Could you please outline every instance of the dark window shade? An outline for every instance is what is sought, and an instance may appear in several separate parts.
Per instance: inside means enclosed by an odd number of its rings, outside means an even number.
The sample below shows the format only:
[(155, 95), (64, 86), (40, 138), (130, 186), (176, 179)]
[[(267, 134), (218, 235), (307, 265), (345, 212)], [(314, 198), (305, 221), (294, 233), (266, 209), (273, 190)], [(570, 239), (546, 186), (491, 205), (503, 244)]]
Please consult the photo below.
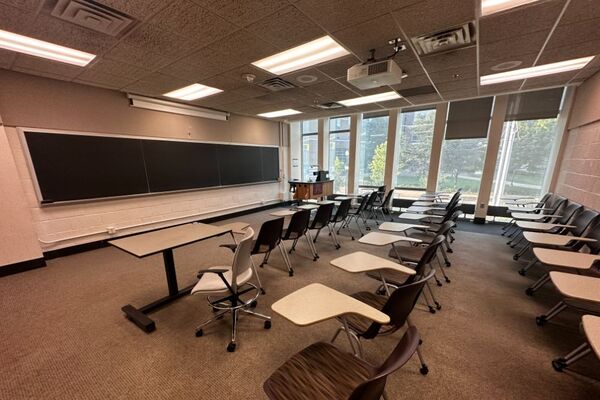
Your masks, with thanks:
[(488, 97), (469, 100), (451, 102), (449, 108), (447, 122), (445, 140), (479, 138), (486, 138), (487, 136), (493, 101), (493, 97)]
[(511, 94), (509, 98), (505, 121), (516, 121), (542, 119), (555, 118), (559, 114), (564, 88), (554, 88), (545, 90), (530, 92)]

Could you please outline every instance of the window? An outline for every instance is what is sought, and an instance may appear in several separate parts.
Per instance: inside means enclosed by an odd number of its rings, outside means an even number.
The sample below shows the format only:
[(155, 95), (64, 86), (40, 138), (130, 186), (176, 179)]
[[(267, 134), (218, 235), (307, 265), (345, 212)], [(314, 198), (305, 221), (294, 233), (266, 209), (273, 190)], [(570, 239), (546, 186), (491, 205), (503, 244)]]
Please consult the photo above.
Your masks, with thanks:
[(491, 205), (501, 205), (503, 197), (514, 195), (540, 197), (546, 189), (545, 184), (551, 171), (550, 164), (550, 157), (556, 138), (556, 118), (514, 121), (504, 122), (502, 137), (496, 165), (490, 201)]
[(487, 147), (487, 138), (473, 138), (469, 139), (464, 139), (444, 140), (441, 157), (440, 170), (438, 180), (438, 191), (452, 192), (462, 188), (463, 196), (463, 202), (468, 203), (475, 203), (478, 195), (481, 180), (481, 176)]
[(346, 194), (348, 190), (347, 184), (348, 182), (349, 158), (350, 128), (350, 117), (330, 118), (329, 129), (329, 177), (334, 180), (334, 193)]
[(314, 177), (313, 172), (318, 170), (318, 138), (317, 134), (318, 130), (318, 121), (316, 120), (301, 121), (302, 149), (302, 180), (312, 180)]
[(435, 109), (426, 109), (428, 110), (407, 111), (400, 114), (400, 125), (396, 142), (395, 184), (397, 196), (404, 198), (416, 198), (426, 189), (427, 181), (436, 113)]
[(372, 186), (380, 186), (384, 184), (384, 178), (387, 144), (387, 139), (389, 116), (386, 115), (380, 116), (367, 116), (363, 117), (362, 125), (357, 149), (359, 154), (358, 163), (358, 185), (367, 187)]

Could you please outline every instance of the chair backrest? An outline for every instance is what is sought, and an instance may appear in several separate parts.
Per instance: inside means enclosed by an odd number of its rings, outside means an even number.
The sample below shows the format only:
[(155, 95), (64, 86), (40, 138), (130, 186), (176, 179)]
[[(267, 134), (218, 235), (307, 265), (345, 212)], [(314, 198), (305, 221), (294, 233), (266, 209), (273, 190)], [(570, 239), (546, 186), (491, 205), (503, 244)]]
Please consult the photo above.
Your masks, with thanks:
[(284, 240), (294, 239), (301, 236), (305, 234), (308, 228), (310, 220), (310, 210), (300, 210), (292, 215), (290, 222), (286, 231), (282, 238)]
[(559, 214), (562, 209), (566, 204), (567, 200), (564, 196), (554, 195), (553, 197), (553, 201), (546, 207), (552, 209), (542, 212), (550, 215), (554, 215)]
[(351, 207), (351, 199), (347, 199), (341, 201), (334, 216), (332, 216), (331, 221), (332, 222), (336, 223), (345, 220), (348, 214)]
[(280, 243), (284, 222), (284, 217), (269, 220), (263, 223), (261, 227), (252, 252), (254, 254), (265, 253), (275, 248)]
[(373, 206), (378, 197), (379, 193), (377, 191), (373, 191), (369, 196), (366, 204), (365, 207), (366, 210), (370, 210)]
[(248, 227), (244, 236), (238, 244), (235, 251), (232, 264), (232, 276), (231, 285), (234, 292), (237, 292), (237, 277), (247, 272), (251, 267), (251, 255), (254, 232), (252, 228)]
[[(428, 275), (420, 279), (409, 284), (403, 285), (395, 289), (381, 309), (381, 311), (390, 317), (390, 322), (386, 327), (390, 327), (390, 330), (386, 329), (386, 334), (396, 331), (404, 326), (408, 317), (412, 311), (427, 281), (433, 277), (436, 271), (431, 270)], [(378, 323), (373, 322), (366, 331), (360, 334), (366, 339), (372, 339), (376, 337), (380, 331), (382, 325)]]
[(590, 224), (595, 223), (598, 218), (598, 212), (586, 208), (577, 215), (570, 223), (576, 227), (568, 230), (574, 236), (582, 236)]
[(589, 249), (591, 254), (600, 254), (600, 218), (597, 218), (594, 222), (588, 229), (588, 230), (584, 236), (596, 240), (596, 242), (586, 242), (585, 244)]
[(537, 207), (543, 207), (547, 206), (548, 201), (550, 200), (553, 195), (551, 192), (547, 192), (542, 198), (541, 197), (536, 206)]
[(447, 220), (441, 224), (435, 234), (437, 235), (441, 235), (445, 237), (447, 237), (449, 231), (455, 226), (455, 222), (451, 220)]
[(309, 228), (312, 229), (320, 229), (327, 225), (330, 221), (333, 212), (334, 206), (334, 202), (331, 203), (321, 204), (317, 210), (316, 214)]
[(360, 214), (363, 212), (370, 197), (370, 195), (366, 195), (361, 198), (359, 205), (359, 206), (356, 210), (355, 214)]
[(385, 198), (382, 203), (382, 207), (384, 210), (388, 210), (390, 209), (390, 205), (393, 197), (394, 189), (391, 189), (387, 194)]
[(563, 208), (561, 213), (562, 215), (558, 220), (558, 224), (568, 224), (577, 214), (583, 210), (583, 206), (578, 203), (567, 201), (566, 206)]
[(409, 327), (399, 342), (390, 355), (382, 365), (376, 369), (374, 376), (370, 378), (356, 387), (350, 396), (348, 400), (379, 400), (383, 394), (387, 378), (390, 374), (396, 371), (409, 361), (416, 351), (419, 345), (420, 339), (417, 329), (414, 327)]
[(416, 274), (409, 276), (405, 283), (408, 284), (412, 283), (420, 279), (425, 276), (425, 267), (430, 264), (433, 259), (434, 258), (439, 247), (445, 240), (445, 236), (441, 235), (436, 235), (433, 239), (429, 244), (423, 253), (419, 261), (415, 267)]

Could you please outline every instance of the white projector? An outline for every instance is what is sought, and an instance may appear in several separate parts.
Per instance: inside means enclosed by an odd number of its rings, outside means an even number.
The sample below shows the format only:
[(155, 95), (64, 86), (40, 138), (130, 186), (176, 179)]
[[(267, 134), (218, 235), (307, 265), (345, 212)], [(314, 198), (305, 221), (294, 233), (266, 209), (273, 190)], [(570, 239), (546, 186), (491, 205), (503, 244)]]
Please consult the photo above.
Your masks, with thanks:
[(353, 66), (347, 70), (347, 82), (351, 84), (359, 89), (363, 90), (375, 88), (383, 86), (392, 85), (401, 83), (403, 75), (401, 68), (392, 60), (379, 61), (366, 64), (358, 64)]

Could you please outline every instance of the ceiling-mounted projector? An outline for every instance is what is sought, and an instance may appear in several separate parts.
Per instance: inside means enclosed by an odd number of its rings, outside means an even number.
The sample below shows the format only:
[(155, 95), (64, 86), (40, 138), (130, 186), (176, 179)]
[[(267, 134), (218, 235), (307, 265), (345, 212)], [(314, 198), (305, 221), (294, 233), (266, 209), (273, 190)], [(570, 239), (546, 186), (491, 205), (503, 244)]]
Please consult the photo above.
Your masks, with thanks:
[(383, 86), (399, 84), (401, 83), (403, 75), (402, 70), (391, 58), (386, 60), (372, 62), (365, 64), (358, 64), (353, 66), (347, 70), (347, 82), (362, 90), (377, 88)]

